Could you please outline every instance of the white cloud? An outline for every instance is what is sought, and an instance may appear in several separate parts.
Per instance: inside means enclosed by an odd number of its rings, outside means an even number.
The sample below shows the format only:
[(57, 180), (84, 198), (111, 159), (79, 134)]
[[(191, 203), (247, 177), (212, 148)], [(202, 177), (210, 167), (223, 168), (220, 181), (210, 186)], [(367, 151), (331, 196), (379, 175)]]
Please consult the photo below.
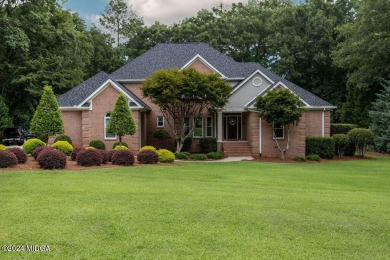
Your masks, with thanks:
[(132, 5), (134, 10), (138, 13), (139, 16), (143, 17), (145, 24), (150, 25), (157, 21), (164, 24), (172, 25), (173, 23), (178, 22), (188, 17), (196, 16), (196, 14), (199, 10), (204, 9), (211, 10), (212, 7), (218, 6), (222, 3), (225, 5), (230, 5), (233, 3), (243, 2), (247, 2), (247, 0), (179, 0), (127, 0), (128, 3)]

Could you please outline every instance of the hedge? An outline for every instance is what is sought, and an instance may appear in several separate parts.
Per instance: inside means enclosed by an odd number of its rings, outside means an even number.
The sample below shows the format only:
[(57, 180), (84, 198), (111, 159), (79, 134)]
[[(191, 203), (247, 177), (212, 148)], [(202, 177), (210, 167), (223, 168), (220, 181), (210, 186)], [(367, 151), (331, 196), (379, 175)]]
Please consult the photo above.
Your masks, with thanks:
[(330, 135), (332, 136), (336, 134), (346, 134), (351, 130), (357, 127), (353, 124), (348, 124), (332, 123), (330, 127)]
[(331, 159), (334, 157), (335, 153), (335, 143), (333, 139), (329, 137), (306, 137), (306, 153), (304, 154), (309, 155), (316, 154), (320, 156), (320, 158)]
[(203, 153), (217, 152), (217, 139), (214, 137), (204, 137), (206, 138), (201, 138), (199, 142), (201, 148)]

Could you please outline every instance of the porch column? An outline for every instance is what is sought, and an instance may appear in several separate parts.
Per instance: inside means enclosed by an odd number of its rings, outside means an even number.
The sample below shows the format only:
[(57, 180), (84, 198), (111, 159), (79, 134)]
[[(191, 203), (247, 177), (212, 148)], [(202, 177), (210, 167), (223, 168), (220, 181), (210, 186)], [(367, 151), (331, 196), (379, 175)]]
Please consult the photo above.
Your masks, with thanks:
[(222, 113), (222, 109), (217, 109), (217, 149), (218, 151), (222, 151), (222, 147), (223, 133), (223, 126)]

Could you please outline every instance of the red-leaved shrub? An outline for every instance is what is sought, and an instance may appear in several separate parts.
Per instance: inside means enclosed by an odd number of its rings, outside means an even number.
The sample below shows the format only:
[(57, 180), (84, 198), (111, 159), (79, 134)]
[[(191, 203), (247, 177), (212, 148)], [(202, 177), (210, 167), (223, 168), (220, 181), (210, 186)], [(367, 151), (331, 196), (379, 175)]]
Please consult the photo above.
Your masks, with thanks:
[(102, 157), (102, 162), (100, 163), (104, 164), (107, 164), (108, 160), (108, 152), (105, 150), (96, 149), (96, 151), (100, 153)]
[(118, 150), (112, 155), (111, 162), (112, 160), (112, 164), (119, 165), (129, 166), (134, 164), (134, 156), (132, 152), (128, 150)]
[(23, 150), (19, 148), (10, 148), (7, 150), (13, 153), (14, 153), (18, 160), (19, 165), (20, 164), (23, 164), (27, 162), (28, 156), (27, 158), (27, 153)]
[(102, 162), (102, 155), (95, 149), (87, 149), (80, 151), (77, 155), (76, 160), (78, 165), (85, 166), (85, 167), (94, 166), (100, 166)]
[(13, 167), (17, 165), (18, 161), (18, 160), (15, 154), (7, 150), (0, 150), (0, 168), (2, 168)]
[(44, 149), (44, 150), (40, 152), (37, 158), (40, 168), (45, 169), (64, 169), (66, 165), (66, 155), (61, 151), (54, 149), (52, 150), (48, 149)]
[(111, 161), (113, 154), (118, 150), (111, 149), (113, 150), (108, 151), (108, 162), (112, 162)]
[(144, 164), (154, 164), (158, 163), (159, 159), (158, 155), (155, 151), (149, 150), (144, 150), (140, 152), (139, 152), (137, 156), (139, 163)]
[(77, 156), (80, 151), (86, 150), (85, 148), (81, 147), (78, 147), (74, 148), (70, 156), (72, 161), (76, 161)]
[(36, 161), (38, 157), (41, 152), (44, 151), (50, 150), (51, 151), (55, 149), (51, 147), (41, 146), (33, 150), (32, 155)]

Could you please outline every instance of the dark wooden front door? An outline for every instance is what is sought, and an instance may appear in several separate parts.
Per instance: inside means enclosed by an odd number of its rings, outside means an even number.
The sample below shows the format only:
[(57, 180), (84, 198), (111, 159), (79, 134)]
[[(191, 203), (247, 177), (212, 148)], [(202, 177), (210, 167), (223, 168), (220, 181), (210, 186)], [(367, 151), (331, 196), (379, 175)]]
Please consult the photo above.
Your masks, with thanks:
[(237, 140), (241, 139), (241, 115), (230, 115), (224, 117), (224, 125), (225, 129), (224, 134), (224, 138), (230, 140)]

